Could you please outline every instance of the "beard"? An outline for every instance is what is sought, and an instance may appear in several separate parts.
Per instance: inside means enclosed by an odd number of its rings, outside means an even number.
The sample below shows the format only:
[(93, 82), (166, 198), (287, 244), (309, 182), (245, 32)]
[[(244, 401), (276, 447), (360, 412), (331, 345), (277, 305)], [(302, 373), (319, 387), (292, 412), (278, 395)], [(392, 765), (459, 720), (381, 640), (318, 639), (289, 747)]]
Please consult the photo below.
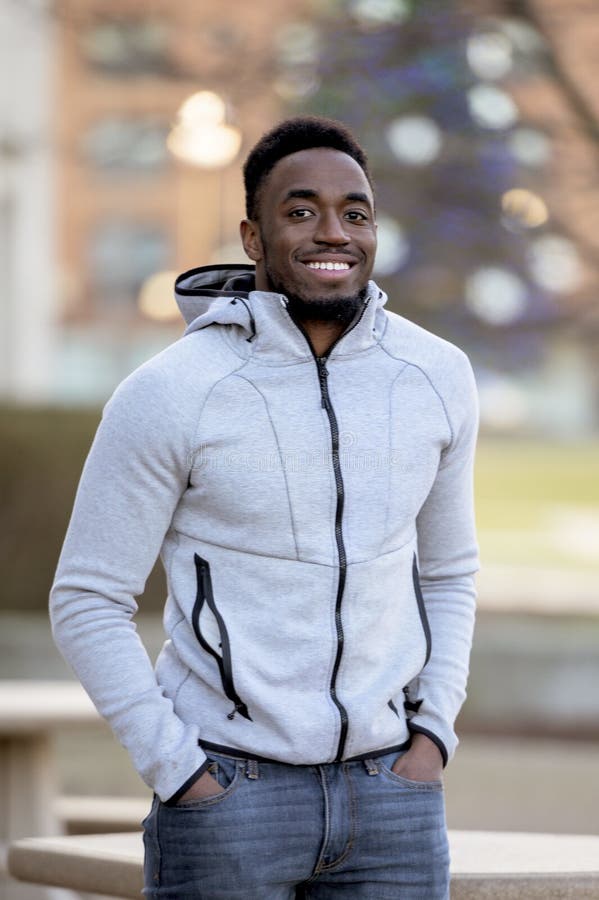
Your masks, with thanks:
[(287, 294), (287, 309), (294, 320), (315, 320), (325, 322), (336, 322), (340, 324), (349, 325), (363, 305), (366, 298), (367, 289), (363, 288), (359, 293), (349, 296), (334, 296), (330, 298), (316, 298), (307, 300), (297, 295)]
[(270, 288), (273, 292), (281, 294), (287, 299), (287, 309), (293, 319), (300, 322), (306, 320), (326, 322), (334, 322), (345, 325), (349, 325), (363, 305), (369, 288), (366, 286), (357, 293), (352, 295), (335, 295), (328, 297), (305, 297), (299, 294), (290, 293), (266, 264), (265, 271)]

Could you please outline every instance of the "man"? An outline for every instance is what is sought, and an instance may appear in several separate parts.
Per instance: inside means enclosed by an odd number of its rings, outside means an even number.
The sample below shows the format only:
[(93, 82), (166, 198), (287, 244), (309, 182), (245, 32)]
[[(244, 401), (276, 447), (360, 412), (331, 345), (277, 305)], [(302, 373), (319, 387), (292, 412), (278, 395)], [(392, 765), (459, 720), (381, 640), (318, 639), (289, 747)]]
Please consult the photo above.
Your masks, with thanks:
[[(51, 597), (54, 632), (60, 647), (156, 796), (145, 826), (147, 897), (267, 900), (278, 898), (447, 898), (448, 858), (441, 774), (456, 745), (453, 723), (464, 697), (473, 622), (476, 548), (472, 509), (472, 464), (477, 420), (474, 384), (467, 359), (460, 350), (383, 308), (386, 298), (370, 278), (376, 250), (375, 203), (365, 154), (342, 125), (329, 120), (299, 117), (279, 124), (254, 147), (244, 166), (248, 217), (240, 224), (244, 250), (256, 266), (203, 267), (177, 278), (177, 299), (188, 324), (185, 336), (125, 379), (108, 404), (86, 464)], [(168, 637), (154, 671), (130, 619), (159, 550), (169, 579), (164, 623)]]

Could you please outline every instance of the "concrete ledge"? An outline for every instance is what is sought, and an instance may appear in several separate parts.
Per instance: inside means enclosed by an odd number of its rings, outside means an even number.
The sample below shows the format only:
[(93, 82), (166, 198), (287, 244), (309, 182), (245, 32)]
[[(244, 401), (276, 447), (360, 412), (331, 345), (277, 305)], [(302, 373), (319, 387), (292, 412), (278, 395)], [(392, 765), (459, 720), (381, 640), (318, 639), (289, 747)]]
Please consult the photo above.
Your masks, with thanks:
[(142, 821), (149, 811), (151, 804), (151, 795), (145, 799), (137, 797), (62, 796), (57, 798), (54, 807), (58, 820), (63, 823), (64, 830), (70, 835), (93, 834), (133, 831), (139, 832)]
[[(452, 866), (452, 900), (579, 900), (599, 897), (599, 836), (533, 834), (527, 833), (450, 831)], [(8, 870), (18, 880), (123, 898), (138, 898), (143, 885), (143, 849), (141, 833), (128, 833), (25, 839), (13, 842), (9, 847)]]
[(125, 832), (120, 834), (92, 835), (51, 838), (27, 838), (11, 843), (8, 849), (8, 871), (16, 880), (106, 895), (108, 897), (139, 898), (143, 883), (143, 847), (140, 833)]
[(453, 876), (451, 892), (452, 900), (596, 900), (599, 896), (599, 881), (597, 876), (569, 874), (536, 874), (512, 876), (492, 875), (471, 876), (464, 874)]
[(139, 899), (143, 884), (143, 847), (141, 833), (124, 832), (107, 835), (73, 836), (53, 838), (27, 838), (10, 843), (8, 854), (8, 872), (17, 880), (115, 897)]

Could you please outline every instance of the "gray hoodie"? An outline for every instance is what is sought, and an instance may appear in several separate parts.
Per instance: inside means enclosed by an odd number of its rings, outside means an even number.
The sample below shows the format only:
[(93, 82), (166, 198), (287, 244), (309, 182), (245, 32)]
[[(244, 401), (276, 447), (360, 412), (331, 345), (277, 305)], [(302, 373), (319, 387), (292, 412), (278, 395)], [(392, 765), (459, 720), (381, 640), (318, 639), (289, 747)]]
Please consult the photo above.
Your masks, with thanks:
[[(477, 425), (476, 393), (469, 361), (459, 349), (384, 308), (386, 298), (372, 281), (364, 306), (324, 359), (316, 358), (306, 336), (290, 316), (284, 296), (254, 290), (250, 267), (195, 268), (177, 279), (177, 299), (188, 325), (183, 337), (129, 375), (108, 402), (84, 468), (51, 595), (51, 617), (58, 646), (132, 758), (140, 775), (164, 801), (175, 802), (204, 769), (211, 748), (294, 764), (313, 764), (371, 756), (405, 746), (413, 731), (430, 735), (448, 761), (458, 744), (452, 725), (464, 699), (475, 606), (473, 576), (478, 566), (472, 502), (472, 467)], [(134, 626), (136, 603), (159, 552), (169, 581), (164, 620), (167, 638), (154, 670)]]

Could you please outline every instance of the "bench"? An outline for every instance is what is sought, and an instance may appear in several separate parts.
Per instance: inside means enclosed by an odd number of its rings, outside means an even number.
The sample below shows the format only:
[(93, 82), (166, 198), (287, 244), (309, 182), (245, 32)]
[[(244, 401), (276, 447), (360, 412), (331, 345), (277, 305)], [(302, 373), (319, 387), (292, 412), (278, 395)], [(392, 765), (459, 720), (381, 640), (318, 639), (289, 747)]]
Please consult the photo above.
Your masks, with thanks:
[(131, 797), (82, 796), (62, 795), (58, 797), (54, 805), (55, 814), (63, 825), (64, 833), (71, 835), (133, 831), (139, 832), (142, 821), (149, 811), (151, 804), (151, 794), (147, 798)]
[[(452, 900), (590, 900), (599, 897), (599, 836), (496, 832), (450, 831), (452, 867)], [(143, 847), (141, 833), (125, 833), (23, 839), (15, 841), (9, 846), (8, 869), (12, 876), (22, 881), (123, 898), (139, 898), (142, 887)]]

